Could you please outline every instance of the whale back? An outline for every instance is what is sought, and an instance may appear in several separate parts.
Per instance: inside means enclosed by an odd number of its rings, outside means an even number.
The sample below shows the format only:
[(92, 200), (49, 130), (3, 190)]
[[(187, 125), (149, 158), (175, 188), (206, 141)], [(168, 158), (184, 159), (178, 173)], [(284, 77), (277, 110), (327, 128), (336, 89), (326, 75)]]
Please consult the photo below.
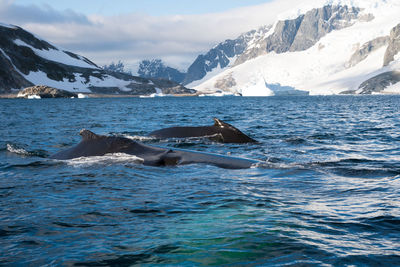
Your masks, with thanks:
[(51, 158), (56, 159), (63, 160), (77, 158), (81, 157), (98, 156), (102, 156), (106, 154), (113, 153), (117, 153), (132, 146), (135, 142), (125, 138), (112, 136), (108, 136), (98, 135), (88, 130), (84, 129), (79, 133), (82, 138), (80, 143), (70, 148), (52, 155)]
[(51, 156), (51, 159), (66, 160), (83, 157), (102, 156), (111, 153), (123, 153), (133, 155), (142, 159), (144, 165), (157, 166), (170, 166), (197, 163), (201, 163), (213, 165), (223, 168), (236, 169), (249, 168), (258, 162), (252, 160), (232, 157), (228, 156), (178, 149), (172, 149), (155, 146), (146, 145), (123, 137), (113, 136), (106, 136), (98, 135), (85, 129), (80, 132), (82, 138), (81, 142), (74, 146)]
[(210, 139), (218, 142), (227, 143), (245, 143), (256, 142), (255, 140), (249, 137), (233, 126), (221, 120), (214, 118), (214, 124), (211, 126), (185, 127), (174, 127), (166, 128), (154, 131), (148, 135), (158, 138), (179, 138), (202, 137), (206, 137)]

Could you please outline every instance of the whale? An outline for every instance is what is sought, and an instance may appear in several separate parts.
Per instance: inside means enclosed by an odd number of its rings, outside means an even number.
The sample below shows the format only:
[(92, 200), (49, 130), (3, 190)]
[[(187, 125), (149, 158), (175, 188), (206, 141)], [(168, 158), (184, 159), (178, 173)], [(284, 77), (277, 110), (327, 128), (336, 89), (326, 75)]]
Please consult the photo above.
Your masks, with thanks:
[(258, 141), (251, 138), (233, 126), (217, 118), (213, 118), (214, 124), (210, 126), (184, 127), (174, 127), (166, 128), (154, 131), (149, 134), (149, 136), (162, 139), (175, 138), (205, 137), (209, 138), (212, 140), (223, 143), (253, 143)]
[(258, 163), (258, 161), (249, 159), (228, 156), (209, 153), (172, 148), (153, 146), (147, 145), (124, 137), (116, 136), (109, 136), (99, 135), (85, 129), (80, 131), (81, 139), (80, 143), (67, 149), (56, 153), (50, 156), (51, 159), (60, 160), (67, 160), (84, 157), (99, 156), (103, 156), (107, 154), (121, 153), (126, 154), (133, 155), (141, 159), (143, 165), (156, 166), (171, 166), (191, 164), (208, 164), (227, 169), (242, 169), (249, 168)]

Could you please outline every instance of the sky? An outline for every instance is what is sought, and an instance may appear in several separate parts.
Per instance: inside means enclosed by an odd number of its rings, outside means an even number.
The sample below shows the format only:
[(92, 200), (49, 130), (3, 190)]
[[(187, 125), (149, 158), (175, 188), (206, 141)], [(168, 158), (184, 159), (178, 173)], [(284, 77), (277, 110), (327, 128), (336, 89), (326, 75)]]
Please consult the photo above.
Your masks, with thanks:
[(167, 64), (182, 70), (186, 70), (199, 54), (205, 53), (215, 45), (227, 39), (237, 38), (240, 34), (275, 22), (278, 14), (292, 7), (294, 0), (206, 0), (198, 1), (176, 0), (149, 0), (145, 1), (127, 0), (67, 0), (0, 0), (0, 22), (17, 25), (29, 31), (51, 43), (63, 49), (85, 56), (100, 66), (121, 60), (128, 68), (135, 69), (140, 61), (144, 59), (161, 59)]
[(268, 0), (205, 0), (199, 1), (177, 0), (149, 0), (145, 1), (141, 0), (116, 0), (112, 1), (108, 0), (70, 0), (66, 1), (60, 0), (15, 0), (14, 3), (21, 5), (47, 5), (51, 6), (55, 9), (60, 10), (71, 9), (88, 15), (92, 14), (105, 15), (118, 15), (124, 13), (144, 13), (155, 16), (166, 15), (188, 15), (219, 12), (234, 8), (260, 4), (268, 2)]

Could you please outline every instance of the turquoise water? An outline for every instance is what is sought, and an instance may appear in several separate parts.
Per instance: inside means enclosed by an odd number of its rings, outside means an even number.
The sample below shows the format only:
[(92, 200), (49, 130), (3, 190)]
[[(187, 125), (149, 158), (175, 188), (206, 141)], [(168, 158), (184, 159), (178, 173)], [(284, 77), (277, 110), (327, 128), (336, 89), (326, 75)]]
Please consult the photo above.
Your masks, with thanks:
[[(400, 108), (400, 96), (333, 96), (327, 97), (211, 98), (98, 99), (14, 100), (0, 100), (0, 265), (38, 266), (45, 265), (101, 266), (160, 265), (188, 266), (209, 265), (291, 266), (398, 265), (400, 261)], [(149, 144), (244, 157), (264, 161), (263, 167), (241, 170), (228, 170), (206, 165), (190, 165), (174, 167), (152, 167), (116, 157), (66, 161), (52, 161), (47, 156), (80, 142), (79, 132), (83, 127), (99, 134), (118, 134)], [(206, 139), (162, 140), (146, 138), (146, 134), (156, 129), (179, 125), (211, 125), (214, 116), (234, 125), (260, 143), (254, 144), (218, 144)]]

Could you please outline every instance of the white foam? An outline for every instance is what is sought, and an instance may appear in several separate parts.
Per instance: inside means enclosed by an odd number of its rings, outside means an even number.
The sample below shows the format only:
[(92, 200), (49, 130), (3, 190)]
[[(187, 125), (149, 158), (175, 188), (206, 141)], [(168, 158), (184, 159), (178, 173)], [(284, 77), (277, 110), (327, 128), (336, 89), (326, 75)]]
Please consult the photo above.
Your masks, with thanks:
[[(42, 98), (38, 95), (28, 95), (28, 97), (26, 98), (31, 99), (40, 99)], [(19, 97), (21, 97), (19, 93), (18, 96)]]
[(82, 99), (83, 98), (89, 98), (87, 95), (80, 93), (78, 94), (78, 98)]
[(163, 94), (161, 89), (157, 88), (155, 88), (156, 92), (157, 93), (153, 93), (149, 95), (142, 95), (138, 97), (143, 98), (148, 98), (163, 97), (172, 96), (174, 95), (167, 94)]
[(129, 135), (125, 135), (127, 134), (121, 136), (123, 136), (123, 137), (136, 141), (147, 141), (156, 139), (153, 137), (147, 136)]
[(30, 153), (24, 149), (20, 148), (18, 148), (10, 144), (7, 144), (7, 151), (9, 151), (9, 152), (21, 155), (29, 155)]
[(78, 167), (96, 165), (107, 165), (114, 164), (129, 163), (142, 164), (145, 160), (136, 156), (123, 153), (114, 153), (112, 154), (107, 154), (103, 156), (82, 157), (69, 160), (66, 161), (68, 165)]
[(220, 91), (221, 92), (212, 93), (208, 93), (200, 94), (199, 97), (219, 97), (230, 96), (234, 96), (235, 94), (230, 92), (226, 92)]

